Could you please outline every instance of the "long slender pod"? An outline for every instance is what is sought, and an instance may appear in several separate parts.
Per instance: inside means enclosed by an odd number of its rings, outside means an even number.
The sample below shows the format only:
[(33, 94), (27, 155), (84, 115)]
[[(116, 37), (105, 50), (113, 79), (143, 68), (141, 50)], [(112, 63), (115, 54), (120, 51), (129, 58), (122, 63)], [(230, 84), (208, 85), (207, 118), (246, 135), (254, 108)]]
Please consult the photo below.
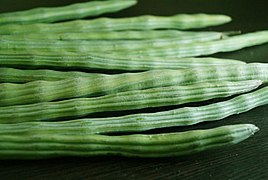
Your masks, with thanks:
[[(52, 69), (61, 69), (66, 70), (67, 68), (78, 69), (88, 69), (111, 70), (134, 71), (140, 71), (156, 69), (178, 69), (194, 67), (209, 66), (236, 65), (243, 64), (244, 62), (236, 60), (213, 58), (166, 58), (164, 59), (160, 57), (127, 58), (121, 57), (110, 57), (102, 54), (98, 55), (94, 54), (72, 53), (62, 52), (64, 51), (52, 52), (16, 51), (17, 52), (0, 52), (0, 66), (5, 67), (10, 67), (17, 68), (24, 67), (39, 69), (47, 68)], [(4, 77), (9, 75), (8, 72)]]
[(63, 101), (38, 103), (36, 104), (11, 106), (5, 107), (0, 107), (0, 123), (14, 123), (32, 121), (38, 121), (61, 120), (64, 118), (79, 117), (99, 112), (104, 112), (128, 110), (139, 109), (151, 107), (157, 107), (182, 104), (202, 101), (214, 98), (225, 97), (236, 94), (247, 92), (258, 87), (262, 83), (259, 81), (241, 81), (237, 82), (227, 82), (205, 83), (186, 86), (173, 86), (160, 88), (156, 88), (144, 90), (140, 90), (124, 92), (93, 98), (76, 98)]
[(0, 159), (36, 159), (69, 156), (89, 156), (112, 155), (154, 158), (177, 156), (192, 154), (203, 151), (235, 144), (247, 139), (259, 130), (255, 125), (249, 124), (240, 124), (238, 125), (234, 125), (224, 126), (216, 128), (203, 130), (193, 130), (184, 132), (174, 133), (143, 135), (139, 134), (135, 135), (109, 136), (103, 135), (85, 134), (85, 132), (77, 133), (71, 135), (54, 133), (47, 134), (28, 131), (26, 133), (18, 135), (16, 134), (0, 134)]
[(4, 35), (0, 35), (0, 40), (31, 40), (29, 39), (36, 40), (60, 40), (64, 41), (83, 40), (135, 40), (152, 39), (171, 38), (175, 38), (182, 41), (186, 41), (202, 39), (206, 39), (212, 36), (212, 37), (217, 35), (220, 37), (225, 37), (232, 34), (232, 32), (212, 32), (208, 31), (202, 32), (171, 30), (156, 30), (134, 31), (130, 31), (96, 31), (84, 33), (34, 33), (20, 34)]
[(257, 32), (249, 33), (230, 37), (219, 40), (202, 42), (182, 43), (176, 40), (176, 38), (171, 39), (130, 41), (132, 40), (120, 41), (97, 41), (93, 42), (83, 41), (40, 41), (36, 40), (30, 41), (14, 41), (4, 40), (0, 41), (0, 50), (16, 50), (18, 49), (23, 50), (34, 49), (42, 51), (49, 51), (57, 49), (64, 51), (80, 52), (89, 53), (97, 53), (101, 54), (105, 51), (106, 56), (113, 57), (119, 57), (132, 58), (153, 56), (169, 58), (170, 57), (175, 57), (179, 58), (184, 57), (192, 57), (196, 56), (213, 54), (219, 52), (226, 52), (238, 50), (243, 48), (262, 44), (268, 42), (268, 31), (259, 31)]
[(0, 106), (4, 106), (33, 103), (42, 102), (86, 96), (88, 97), (93, 96), (135, 90), (178, 85), (187, 85), (197, 83), (217, 81), (231, 81), (254, 80), (262, 80), (265, 84), (268, 80), (268, 64), (262, 63), (251, 63), (253, 64), (237, 65), (223, 66), (201, 67), (191, 68), (180, 70), (154, 70), (138, 73), (127, 73), (107, 76), (93, 80), (85, 78), (75, 78), (58, 81), (35, 81), (22, 84), (0, 83)]
[(0, 14), (0, 25), (11, 24), (23, 24), (44, 23), (49, 23), (58, 21), (74, 19), (78, 19), (90, 16), (95, 16), (111, 12), (116, 12), (123, 9), (127, 8), (136, 4), (138, 2), (135, 0), (108, 0), (106, 1), (93, 1), (73, 4), (66, 6), (57, 7), (37, 8), (28, 10), (13, 12), (4, 13)]
[(0, 83), (23, 83), (40, 80), (51, 81), (55, 81), (73, 78), (85, 77), (92, 80), (101, 77), (108, 76), (110, 76), (106, 74), (94, 73), (87, 73), (75, 71), (67, 71), (69, 72), (50, 70), (45, 69), (37, 70), (31, 70), (8, 68), (4, 68), (0, 67)]
[(144, 16), (133, 17), (119, 18), (101, 18), (90, 20), (78, 20), (67, 22), (58, 23), (50, 24), (38, 24), (20, 25), (12, 24), (1, 26), (0, 34), (6, 34), (29, 33), (39, 33), (43, 32), (50, 33), (81, 32), (102, 31), (109, 31), (132, 30), (141, 30), (164, 29), (186, 29), (201, 28), (223, 24), (231, 21), (231, 17), (224, 15), (195, 14), (178, 14), (176, 15), (167, 17), (146, 15)]
[(184, 57), (191, 57), (204, 55), (208, 55), (220, 52), (228, 52), (238, 50), (243, 48), (262, 44), (268, 42), (268, 31), (259, 31), (250, 33), (234, 36), (220, 40), (203, 42), (196, 42), (180, 45), (175, 45), (173, 44), (165, 46), (152, 48), (143, 48), (135, 50), (128, 50), (127, 47), (121, 49), (116, 51), (110, 51), (111, 56), (120, 56), (120, 57), (124, 56), (128, 58), (147, 56), (153, 56), (169, 58), (170, 57), (175, 57), (179, 58)]
[(50, 40), (18, 40), (0, 40), (0, 50), (9, 50), (7, 49), (16, 50), (26, 50), (30, 49), (47, 50), (49, 51), (54, 50), (61, 50), (70, 51), (77, 52), (75, 51), (81, 52), (85, 51), (86, 52), (93, 52), (98, 51), (102, 52), (105, 51), (128, 50), (145, 49), (149, 48), (170, 46), (174, 45), (175, 46), (196, 42), (200, 42), (218, 40), (223, 38), (220, 33), (213, 33), (208, 36), (198, 35), (192, 35), (189, 39), (185, 38), (175, 37), (169, 38), (137, 40), (95, 40), (87, 41), (83, 40), (79, 41), (72, 41)]
[(0, 124), (1, 134), (11, 133), (12, 134), (22, 134), (28, 131), (33, 132), (51, 134), (49, 133), (70, 134), (82, 132), (88, 134), (105, 134), (123, 132), (136, 132), (160, 128), (179, 126), (184, 126), (193, 125), (202, 122), (214, 121), (222, 119), (235, 114), (243, 113), (259, 106), (266, 105), (268, 104), (268, 87), (265, 87), (253, 92), (240, 95), (229, 100), (203, 106), (191, 107), (186, 107), (165, 111), (153, 113), (134, 114), (117, 117), (95, 118), (71, 119), (67, 121), (55, 122), (28, 122), (9, 124)]

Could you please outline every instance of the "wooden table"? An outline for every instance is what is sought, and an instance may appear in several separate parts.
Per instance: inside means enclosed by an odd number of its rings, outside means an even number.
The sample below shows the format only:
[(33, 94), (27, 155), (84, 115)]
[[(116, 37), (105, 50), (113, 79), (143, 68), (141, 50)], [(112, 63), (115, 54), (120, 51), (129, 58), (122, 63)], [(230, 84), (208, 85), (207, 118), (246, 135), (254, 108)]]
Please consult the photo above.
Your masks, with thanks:
[[(209, 128), (225, 125), (243, 123), (252, 123), (260, 127), (261, 131), (251, 138), (237, 145), (223, 149), (205, 152), (186, 157), (174, 158), (152, 159), (142, 159), (115, 157), (73, 158), (66, 158), (46, 160), (26, 161), (0, 161), (0, 179), (107, 179), (202, 179), (261, 180), (268, 179), (268, 105), (254, 109), (249, 112), (238, 115), (232, 116), (218, 122), (206, 123), (184, 128), (171, 128), (158, 130), (158, 132), (178, 131), (182, 131), (190, 129)], [(141, 15), (145, 14), (162, 15), (172, 15), (178, 13), (220, 13), (229, 15), (233, 17), (233, 22), (223, 26), (209, 28), (206, 30), (217, 30), (221, 31), (240, 30), (243, 32), (247, 32), (268, 29), (268, 15), (267, 11), (268, 3), (264, 0), (255, 1), (253, 0), (219, 0), (215, 1), (207, 0), (145, 0), (140, 0), (138, 5), (129, 9), (113, 14), (106, 15), (112, 17), (117, 17)], [(234, 52), (214, 55), (217, 57), (232, 58), (246, 61), (247, 62), (268, 62), (268, 44), (264, 45), (253, 47)], [(39, 6), (50, 6), (63, 5), (78, 2), (77, 0), (58, 0), (53, 2), (40, 0), (27, 1), (11, 0), (1, 0), (0, 5), (0, 12), (26, 9)], [(212, 102), (211, 100), (204, 103)]]

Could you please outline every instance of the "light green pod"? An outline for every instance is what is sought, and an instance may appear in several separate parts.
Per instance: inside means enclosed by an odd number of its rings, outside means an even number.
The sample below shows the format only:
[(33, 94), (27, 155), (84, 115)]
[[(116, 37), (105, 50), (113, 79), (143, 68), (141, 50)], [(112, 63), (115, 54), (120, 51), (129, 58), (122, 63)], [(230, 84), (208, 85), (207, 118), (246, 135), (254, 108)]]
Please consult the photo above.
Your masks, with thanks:
[(1, 134), (11, 133), (14, 134), (21, 134), (27, 131), (51, 134), (49, 133), (70, 134), (82, 132), (90, 134), (105, 134), (123, 132), (137, 132), (161, 128), (193, 125), (202, 122), (214, 121), (226, 118), (231, 115), (243, 113), (259, 106), (266, 105), (268, 104), (268, 87), (265, 87), (253, 92), (240, 95), (229, 100), (203, 106), (191, 107), (186, 107), (165, 111), (153, 113), (134, 114), (117, 117), (95, 118), (71, 119), (59, 122), (29, 122), (9, 124), (0, 124)]
[(136, 40), (95, 40), (87, 41), (83, 40), (79, 41), (72, 41), (50, 40), (37, 40), (39, 39), (33, 40), (15, 40), (17, 39), (6, 40), (0, 39), (0, 50), (28, 50), (30, 49), (39, 50), (39, 52), (46, 51), (55, 51), (59, 50), (63, 51), (82, 52), (101, 52), (105, 51), (128, 50), (135, 50), (137, 49), (161, 47), (174, 45), (174, 46), (196, 42), (201, 42), (217, 40), (224, 38), (221, 33), (214, 32), (209, 34), (211, 35), (195, 34), (191, 35), (188, 39), (179, 37), (150, 39)]
[(220, 25), (231, 21), (231, 17), (224, 15), (195, 14), (178, 14), (171, 16), (167, 17), (161, 16), (155, 16), (147, 15), (135, 17), (117, 18), (99, 18), (91, 20), (79, 20), (67, 22), (58, 23), (50, 24), (38, 24), (20, 25), (12, 24), (1, 26), (0, 34), (5, 34), (32, 33), (50, 33), (81, 32), (104, 31), (111, 31), (134, 30), (141, 30), (164, 29), (185, 29), (202, 28), (210, 26)]
[(196, 31), (198, 32), (190, 31), (168, 30), (155, 30), (135, 31), (127, 30), (125, 31), (96, 31), (83, 33), (34, 33), (20, 34), (4, 35), (0, 35), (0, 40), (45, 40), (43, 41), (50, 40), (59, 40), (63, 41), (84, 40), (135, 40), (154, 39), (171, 38), (175, 38), (183, 42), (184, 41), (196, 40), (203, 39), (207, 39), (212, 36), (213, 38), (217, 35), (220, 37), (225, 37), (231, 35), (237, 34), (237, 32), (212, 32), (206, 31), (208, 32), (204, 32)]
[(90, 156), (114, 155), (149, 158), (171, 157), (178, 156), (187, 155), (203, 151), (217, 148), (221, 148), (228, 145), (232, 145), (240, 142), (250, 137), (259, 130), (255, 125), (249, 124), (241, 124), (237, 125), (224, 126), (216, 128), (203, 130), (193, 130), (184, 132), (160, 134), (144, 135), (143, 134), (114, 136), (87, 134), (86, 130), (82, 132), (70, 134), (50, 133), (46, 133), (27, 131), (21, 134), (0, 134), (0, 159), (33, 159), (50, 158), (70, 156), (81, 156), (85, 157)]
[(39, 70), (26, 70), (10, 68), (1, 68), (0, 66), (0, 83), (23, 83), (40, 80), (51, 81), (55, 81), (73, 78), (85, 77), (93, 80), (100, 77), (110, 76), (106, 74), (94, 73), (88, 73), (76, 71), (66, 71), (68, 72), (63, 71), (59, 71), (43, 69)]
[(268, 42), (268, 31), (258, 31), (256, 32), (250, 33), (229, 37), (219, 40), (215, 41), (199, 42), (190, 43), (181, 45), (176, 45), (172, 44), (165, 46), (158, 47), (152, 48), (143, 48), (135, 50), (126, 49), (129, 47), (125, 47), (125, 49), (111, 50), (109, 55), (106, 51), (107, 56), (115, 57), (119, 57), (132, 58), (152, 56), (168, 58), (173, 57), (181, 58), (182, 57), (192, 57), (204, 55), (208, 55), (220, 52), (228, 52), (238, 50), (243, 48), (262, 44)]
[(92, 98), (76, 98), (68, 100), (53, 102), (46, 102), (34, 104), (13, 106), (4, 107), (0, 107), (0, 123), (14, 123), (36, 121), (40, 121), (61, 120), (65, 118), (73, 118), (80, 117), (99, 112), (105, 112), (129, 110), (148, 108), (183, 104), (193, 102), (197, 102), (220, 97), (225, 97), (250, 91), (258, 87), (262, 83), (259, 81), (240, 81), (238, 82), (224, 82), (206, 83), (183, 86), (173, 86), (143, 90), (129, 91)]
[(179, 70), (154, 70), (138, 73), (126, 73), (107, 76), (93, 80), (81, 77), (82, 78), (75, 78), (59, 81), (35, 81), (23, 84), (18, 84), (4, 83), (0, 84), (0, 106), (6, 106), (20, 104), (26, 104), (51, 101), (64, 99), (68, 99), (76, 97), (87, 97), (121, 92), (133, 90), (146, 89), (159, 87), (183, 85), (188, 85), (198, 83), (218, 81), (232, 81), (255, 80), (260, 80), (266, 83), (268, 80), (268, 64), (262, 63), (251, 63), (253, 64), (222, 66), (200, 67)]
[[(0, 40), (0, 50), (4, 51), (9, 50), (30, 50), (28, 49), (38, 50), (38, 52), (47, 51), (57, 51), (69, 52), (67, 51), (82, 53), (93, 53), (102, 55), (104, 53), (106, 57), (123, 58), (129, 58), (158, 57), (167, 58), (174, 57), (179, 58), (186, 57), (190, 57), (213, 54), (219, 52), (228, 52), (238, 50), (243, 48), (262, 44), (268, 42), (268, 31), (259, 31), (257, 32), (249, 33), (213, 41), (182, 43), (175, 38), (169, 39), (137, 40), (130, 41), (132, 40), (96, 41), (40, 41), (36, 40), (28, 41), (20, 41)], [(214, 37), (212, 36), (207, 38), (221, 38), (217, 35)]]
[(13, 12), (4, 13), (0, 14), (0, 25), (11, 24), (25, 24), (44, 23), (48, 23), (65, 20), (78, 19), (90, 16), (97, 16), (105, 13), (114, 12), (127, 8), (136, 4), (138, 2), (135, 0), (107, 0), (105, 1), (93, 1), (73, 4), (66, 6), (57, 7), (37, 8), (28, 10)]
[[(235, 65), (244, 64), (244, 62), (236, 60), (213, 58), (165, 58), (153, 57), (133, 58), (129, 59), (121, 57), (116, 58), (110, 57), (103, 55), (89, 54), (77, 53), (68, 53), (60, 51), (56, 52), (39, 52), (31, 51), (1, 52), (0, 50), (0, 66), (4, 67), (8, 67), (19, 68), (17, 67), (28, 68), (41, 69), (45, 68), (61, 70), (72, 69), (83, 69), (90, 70), (94, 69), (103, 70), (111, 70), (134, 71), (140, 71), (156, 69), (179, 69), (195, 67), (210, 66)], [(30, 72), (31, 71), (21, 71), (15, 72), (15, 70), (0, 70), (3, 78), (13, 77), (12, 73), (19, 76), (21, 73), (23, 78), (27, 76), (26, 72), (29, 72), (29, 75), (33, 75), (34, 71)], [(48, 77), (52, 73), (46, 73)], [(36, 73), (40, 75), (40, 72), (36, 72)], [(34, 78), (35, 76), (29, 77)], [(24, 80), (20, 78), (22, 81)]]

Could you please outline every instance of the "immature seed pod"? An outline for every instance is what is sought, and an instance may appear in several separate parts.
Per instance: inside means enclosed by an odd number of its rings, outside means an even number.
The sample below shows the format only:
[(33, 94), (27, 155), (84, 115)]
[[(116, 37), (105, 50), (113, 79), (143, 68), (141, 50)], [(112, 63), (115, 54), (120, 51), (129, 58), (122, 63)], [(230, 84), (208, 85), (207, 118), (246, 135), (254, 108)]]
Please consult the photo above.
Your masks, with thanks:
[(234, 125), (224, 126), (216, 128), (203, 130), (193, 130), (184, 132), (160, 134), (144, 135), (140, 134), (132, 135), (110, 136), (89, 134), (85, 131), (77, 133), (69, 134), (37, 132), (27, 131), (21, 134), (0, 134), (0, 159), (34, 159), (49, 158), (69, 156), (86, 156), (115, 155), (125, 156), (140, 157), (154, 158), (178, 156), (187, 155), (216, 148), (221, 148), (228, 145), (236, 144), (250, 137), (259, 130), (255, 125), (249, 124), (240, 124), (238, 125)]
[[(76, 53), (68, 53), (60, 51), (56, 52), (49, 52), (21, 51), (11, 52), (12, 53), (4, 52), (0, 52), (0, 66), (5, 67), (11, 67), (16, 68), (20, 67), (25, 68), (43, 69), (45, 68), (61, 70), (65, 70), (69, 68), (74, 69), (83, 69), (90, 70), (94, 69), (103, 70), (111, 70), (134, 71), (140, 71), (156, 69), (179, 69), (195, 67), (210, 66), (233, 65), (246, 64), (241, 61), (228, 59), (210, 58), (168, 58), (154, 57), (132, 58), (128, 59), (123, 57), (110, 57), (103, 55), (90, 54)], [(19, 77), (22, 73), (22, 78), (27, 76), (26, 72), (28, 72), (29, 76), (34, 74), (36, 71), (21, 71), (15, 72), (17, 70), (0, 69), (1, 76), (0, 79), (8, 78), (9, 76), (13, 77), (13, 74)], [(49, 79), (50, 71), (46, 73), (42, 71), (43, 73), (47, 74), (47, 78)], [(58, 75), (59, 79), (65, 75)], [(38, 80), (46, 80), (45, 77), (42, 79), (35, 79)], [(41, 75), (39, 71), (35, 73)], [(28, 77), (33, 79), (35, 76)], [(20, 78), (21, 82), (25, 79)], [(81, 77), (85, 77), (82, 74)], [(79, 77), (75, 75), (74, 77)], [(55, 74), (55, 72), (51, 74)]]
[(268, 82), (268, 64), (262, 63), (251, 63), (253, 64), (222, 66), (200, 67), (177, 70), (154, 70), (138, 73), (126, 73), (107, 76), (93, 80), (81, 77), (82, 78), (75, 78), (58, 81), (35, 81), (23, 84), (18, 84), (4, 83), (0, 84), (0, 106), (5, 106), (43, 102), (65, 99), (68, 99), (76, 97), (88, 97), (134, 90), (181, 85), (188, 85), (197, 83), (210, 82), (254, 80), (260, 80), (264, 82)]
[(84, 40), (78, 41), (72, 41), (50, 40), (26, 40), (9, 39), (11, 40), (0, 39), (0, 50), (30, 50), (28, 49), (40, 50), (39, 52), (45, 51), (50, 51), (57, 50), (77, 52), (89, 52), (119, 50), (135, 50), (143, 48), (150, 48), (168, 46), (174, 45), (175, 46), (189, 43), (209, 41), (218, 40), (223, 38), (221, 33), (215, 33), (210, 33), (210, 35), (196, 34), (191, 35), (191, 37), (185, 38), (176, 37), (164, 38), (149, 39), (137, 40), (94, 40), (88, 41)]
[[(250, 33), (225, 38), (220, 40), (211, 41), (186, 43), (182, 43), (175, 38), (171, 39), (145, 40), (132, 40), (97, 41), (41, 41), (37, 40), (25, 41), (0, 40), (0, 49), (3, 52), (7, 50), (38, 50), (38, 52), (56, 51), (61, 51), (66, 52), (71, 51), (71, 52), (104, 54), (102, 53), (105, 52), (105, 56), (112, 57), (134, 58), (153, 57), (161, 57), (166, 58), (175, 57), (179, 58), (184, 57), (192, 57), (196, 56), (213, 54), (219, 52), (226, 52), (238, 50), (243, 48), (262, 44), (268, 42), (268, 31), (260, 31), (256, 32)], [(212, 35), (212, 39), (216, 38), (220, 38), (217, 34), (214, 38)]]
[(217, 35), (221, 37), (226, 37), (230, 35), (238, 34), (238, 32), (213, 32), (209, 31), (205, 32), (184, 31), (174, 30), (155, 30), (135, 31), (127, 30), (125, 31), (96, 31), (83, 33), (35, 33), (4, 35), (0, 35), (0, 40), (45, 40), (43, 41), (50, 40), (72, 41), (77, 40), (115, 40), (135, 40), (154, 39), (171, 38), (175, 38), (182, 41), (186, 41), (202, 39), (207, 39), (213, 36)]
[(0, 34), (5, 34), (32, 33), (50, 33), (81, 32), (104, 31), (110, 31), (133, 30), (141, 30), (164, 29), (186, 29), (201, 28), (223, 24), (231, 21), (231, 17), (224, 15), (195, 14), (179, 14), (167, 17), (155, 16), (148, 15), (135, 17), (117, 18), (99, 18), (91, 20), (78, 20), (66, 22), (50, 24), (36, 24), (22, 25), (12, 24), (1, 26)]
[(36, 70), (31, 70), (8, 68), (1, 68), (0, 66), (0, 83), (23, 83), (40, 80), (51, 81), (55, 81), (73, 78), (85, 77), (92, 80), (101, 77), (110, 76), (106, 74), (94, 73), (88, 73), (76, 71), (66, 71), (68, 72), (62, 71), (57, 71), (44, 69)]
[(116, 56), (128, 58), (147, 56), (165, 57), (166, 58), (175, 57), (179, 58), (184, 57), (191, 57), (204, 55), (208, 55), (220, 52), (228, 52), (238, 50), (243, 48), (262, 44), (268, 42), (268, 31), (259, 31), (251, 33), (243, 34), (215, 41), (200, 42), (196, 42), (180, 45), (170, 45), (152, 48), (143, 48), (135, 50), (128, 50), (126, 46), (125, 49), (111, 50), (110, 54), (106, 54), (107, 56), (116, 57)]
[(123, 9), (127, 8), (136, 4), (138, 2), (135, 0), (108, 0), (104, 1), (93, 1), (73, 4), (66, 6), (57, 7), (37, 8), (32, 9), (28, 10), (13, 12), (4, 13), (0, 14), (0, 25), (9, 24), (24, 24), (45, 23), (49, 23), (58, 21), (74, 19), (78, 19), (90, 16), (95, 16), (111, 12), (116, 12)]
[(66, 121), (55, 122), (29, 122), (9, 124), (0, 124), (0, 134), (4, 134), (8, 133), (13, 134), (21, 134), (27, 132), (27, 131), (39, 133), (43, 132), (48, 133), (70, 134), (82, 132), (90, 134), (105, 134), (123, 132), (137, 132), (160, 128), (184, 126), (193, 125), (201, 122), (216, 121), (227, 117), (231, 115), (243, 113), (259, 106), (266, 105), (268, 104), (268, 87), (264, 87), (259, 90), (241, 95), (225, 101), (214, 103), (208, 105), (192, 107), (186, 107), (153, 113), (132, 114), (118, 117), (94, 118), (70, 119)]
[(215, 98), (224, 97), (236, 94), (247, 92), (258, 87), (262, 83), (259, 81), (241, 81), (236, 82), (224, 82), (206, 83), (183, 86), (173, 86), (143, 90), (129, 91), (92, 98), (76, 98), (64, 101), (50, 102), (46, 102), (34, 104), (16, 106), (0, 107), (0, 123), (15, 123), (31, 121), (39, 121), (60, 120), (73, 117), (73, 118), (80, 117), (99, 112), (106, 112), (127, 110), (140, 109), (151, 107), (159, 107), (163, 106), (176, 105), (193, 102), (197, 102)]

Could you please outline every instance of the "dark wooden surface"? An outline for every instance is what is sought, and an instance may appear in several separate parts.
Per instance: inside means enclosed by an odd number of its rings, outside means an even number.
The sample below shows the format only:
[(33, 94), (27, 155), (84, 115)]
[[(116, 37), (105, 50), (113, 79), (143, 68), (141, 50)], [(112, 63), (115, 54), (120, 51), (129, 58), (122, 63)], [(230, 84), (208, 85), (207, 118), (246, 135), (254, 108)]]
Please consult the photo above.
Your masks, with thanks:
[[(158, 132), (181, 131), (191, 129), (211, 128), (223, 125), (243, 123), (252, 123), (260, 127), (261, 131), (251, 138), (237, 145), (223, 149), (205, 152), (186, 157), (174, 158), (152, 159), (142, 159), (114, 157), (74, 158), (64, 158), (47, 160), (25, 161), (0, 161), (0, 179), (185, 179), (211, 179), (252, 180), (263, 180), (268, 179), (268, 117), (268, 105), (254, 109), (249, 112), (233, 116), (217, 122), (206, 123), (184, 128), (173, 128), (158, 130)], [(132, 8), (122, 11), (119, 13), (106, 15), (112, 17), (132, 16), (145, 14), (162, 15), (170, 15), (178, 13), (221, 13), (229, 15), (233, 17), (233, 22), (223, 26), (210, 28), (207, 30), (241, 30), (245, 32), (268, 29), (268, 17), (267, 8), (268, 3), (264, 0), (238, 0), (234, 1), (230, 0), (164, 0), (140, 0), (138, 5)], [(39, 6), (50, 6), (63, 5), (78, 2), (77, 0), (59, 0), (55, 1), (31, 0), (26, 1), (12, 0), (0, 0), (0, 12), (26, 9)], [(220, 57), (239, 59), (249, 62), (268, 62), (268, 44), (230, 53), (218, 54), (215, 56)]]

